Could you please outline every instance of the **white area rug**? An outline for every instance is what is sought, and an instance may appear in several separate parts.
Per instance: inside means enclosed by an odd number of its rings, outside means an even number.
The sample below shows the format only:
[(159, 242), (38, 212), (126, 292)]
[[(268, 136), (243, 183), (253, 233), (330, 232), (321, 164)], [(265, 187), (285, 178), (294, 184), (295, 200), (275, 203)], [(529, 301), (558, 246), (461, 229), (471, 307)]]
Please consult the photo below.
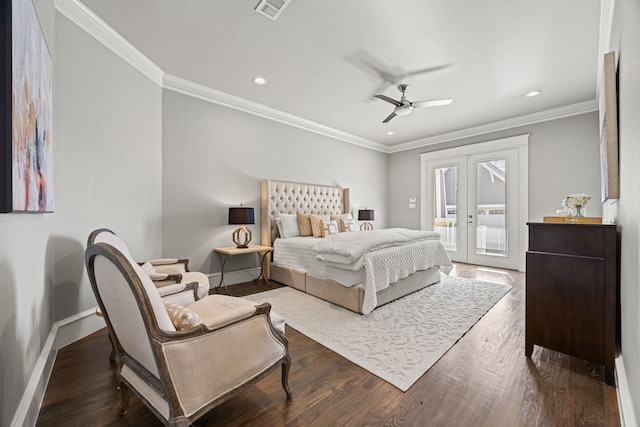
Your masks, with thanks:
[(255, 302), (269, 302), (274, 310), (285, 318), (287, 325), (376, 375), (400, 389), (405, 391), (445, 354), (473, 325), (510, 290), (511, 286), (443, 275), (440, 282), (376, 309), (368, 315), (360, 315), (289, 287), (285, 287), (245, 297)]

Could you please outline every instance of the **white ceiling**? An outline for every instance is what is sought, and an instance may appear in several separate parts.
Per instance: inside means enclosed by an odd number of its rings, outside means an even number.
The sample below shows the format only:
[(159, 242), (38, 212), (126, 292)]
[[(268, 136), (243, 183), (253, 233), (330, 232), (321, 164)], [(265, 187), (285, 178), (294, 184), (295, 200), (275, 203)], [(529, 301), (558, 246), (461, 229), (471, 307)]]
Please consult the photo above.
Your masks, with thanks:
[[(167, 74), (268, 107), (393, 150), (456, 131), (595, 100), (599, 49), (600, 0), (404, 0), (399, 1), (327, 0), (293, 0), (274, 23), (254, 10), (260, 0), (81, 0), (85, 5)], [(372, 97), (377, 92), (399, 100), (397, 83), (409, 83), (408, 98), (413, 101), (453, 97), (454, 102), (448, 106), (419, 109), (406, 116), (398, 116), (385, 125), (381, 121), (394, 110), (392, 105)], [(255, 76), (264, 76), (269, 84), (260, 87), (252, 82)], [(543, 90), (540, 96), (528, 98), (523, 95), (532, 90)]]

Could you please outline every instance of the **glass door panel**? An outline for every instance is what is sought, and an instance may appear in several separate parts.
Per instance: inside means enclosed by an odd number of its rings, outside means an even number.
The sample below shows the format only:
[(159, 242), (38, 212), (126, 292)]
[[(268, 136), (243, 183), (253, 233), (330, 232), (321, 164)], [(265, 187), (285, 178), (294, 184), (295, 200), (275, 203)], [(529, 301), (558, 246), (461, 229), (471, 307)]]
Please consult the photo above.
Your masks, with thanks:
[(431, 196), (426, 198), (425, 209), (425, 229), (433, 230), (441, 234), (441, 241), (453, 261), (466, 262), (467, 258), (467, 227), (466, 223), (467, 207), (467, 178), (468, 170), (466, 157), (446, 159), (430, 162), (426, 165), (426, 185)]
[(443, 246), (449, 251), (459, 251), (457, 240), (458, 229), (457, 214), (457, 166), (446, 167), (434, 168), (434, 181), (435, 185), (434, 192), (434, 213), (433, 218), (435, 231), (440, 233)]
[(469, 182), (468, 187), (473, 190), (468, 193), (468, 204), (472, 207), (469, 212), (467, 233), (469, 234), (468, 259), (469, 263), (514, 269), (518, 267), (518, 184), (519, 178), (517, 150), (502, 150), (489, 153), (473, 155), (468, 157)]
[(493, 160), (477, 162), (476, 173), (477, 189), (475, 206), (477, 227), (476, 232), (477, 236), (475, 248), (476, 254), (507, 256), (507, 223), (506, 219), (507, 211), (506, 197), (507, 179), (507, 163), (505, 158)]

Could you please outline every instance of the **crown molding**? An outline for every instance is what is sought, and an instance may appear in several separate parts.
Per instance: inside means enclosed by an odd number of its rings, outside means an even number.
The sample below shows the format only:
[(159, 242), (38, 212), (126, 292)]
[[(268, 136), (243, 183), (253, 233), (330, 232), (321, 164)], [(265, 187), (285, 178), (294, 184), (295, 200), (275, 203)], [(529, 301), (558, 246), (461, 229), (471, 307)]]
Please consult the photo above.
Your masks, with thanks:
[(88, 33), (155, 83), (161, 87), (164, 73), (159, 67), (131, 44), (87, 7), (78, 0), (54, 0), (55, 8), (62, 14)]
[(349, 134), (291, 114), (251, 101), (186, 80), (166, 73), (163, 80), (163, 88), (170, 90), (241, 111), (271, 120), (352, 144), (382, 152), (389, 153), (389, 147), (354, 135)]
[(573, 116), (591, 112), (598, 111), (598, 102), (594, 99), (557, 108), (495, 122), (421, 139), (416, 140), (400, 144), (390, 147), (389, 153), (394, 153), (455, 140), (472, 137), (517, 127), (529, 125)]

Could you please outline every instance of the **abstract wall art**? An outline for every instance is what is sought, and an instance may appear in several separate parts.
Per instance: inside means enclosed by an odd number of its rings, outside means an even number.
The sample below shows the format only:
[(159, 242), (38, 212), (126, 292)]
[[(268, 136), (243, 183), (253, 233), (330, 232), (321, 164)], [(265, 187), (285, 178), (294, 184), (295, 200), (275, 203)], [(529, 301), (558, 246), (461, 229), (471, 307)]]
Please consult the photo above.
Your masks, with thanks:
[(53, 68), (51, 57), (33, 5), (31, 0), (1, 0), (0, 16), (0, 96), (0, 212), (53, 212), (54, 203), (53, 168), (53, 100), (52, 96)]
[(599, 109), (600, 117), (600, 149), (601, 171), (601, 202), (604, 204), (610, 204), (618, 200), (619, 196), (619, 164), (618, 141), (618, 124), (617, 111), (618, 105), (616, 59), (615, 52), (610, 52), (604, 55), (602, 78), (600, 89)]

